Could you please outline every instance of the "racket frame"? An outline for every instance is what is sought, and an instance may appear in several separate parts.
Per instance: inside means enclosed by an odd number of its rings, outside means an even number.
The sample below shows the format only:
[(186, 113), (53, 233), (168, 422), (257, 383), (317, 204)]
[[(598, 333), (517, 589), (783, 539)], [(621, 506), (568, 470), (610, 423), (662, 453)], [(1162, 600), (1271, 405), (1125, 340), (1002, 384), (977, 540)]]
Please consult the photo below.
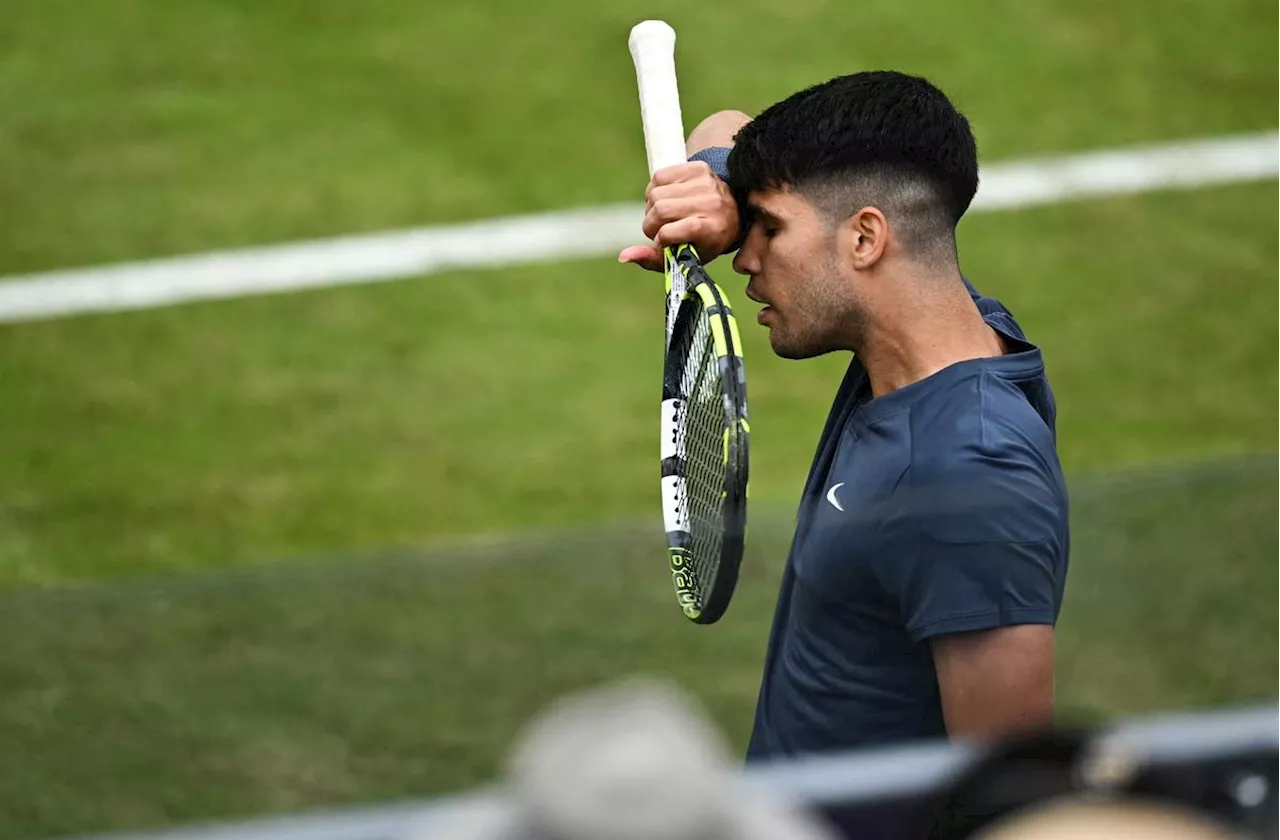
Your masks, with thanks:
[[(738, 327), (723, 291), (708, 277), (692, 244), (664, 248), (664, 266), (666, 275), (664, 385), (661, 420), (662, 460), (662, 499), (672, 577), (682, 611), (691, 621), (707, 624), (717, 621), (726, 609), (737, 580), (745, 534), (749, 428), (746, 411), (745, 379)], [(680, 472), (678, 420), (674, 397), (667, 398), (673, 336), (677, 329), (696, 330), (698, 317), (707, 317), (725, 393), (723, 523), (720, 565), (710, 588), (703, 592), (688, 563), (691, 534), (681, 517), (680, 494), (685, 478)], [(674, 56), (676, 33), (664, 20), (646, 20), (633, 27), (628, 42), (636, 73), (649, 174), (687, 161)]]
[[(685, 290), (671, 322), (664, 363), (661, 427), (662, 503), (670, 569), (679, 606), (687, 618), (698, 624), (711, 624), (723, 617), (737, 584), (745, 539), (747, 493), (749, 473), (749, 423), (747, 414), (746, 385), (739, 329), (726, 295), (706, 273), (691, 244), (668, 249), (668, 281), (671, 286), (683, 283)], [(718, 375), (723, 386), (723, 476), (720, 517), (721, 532), (720, 553), (711, 581), (699, 580), (690, 556), (694, 539), (689, 515), (684, 440), (681, 430), (682, 411), (693, 394), (682, 391), (688, 357), (687, 350), (703, 318), (707, 320)]]

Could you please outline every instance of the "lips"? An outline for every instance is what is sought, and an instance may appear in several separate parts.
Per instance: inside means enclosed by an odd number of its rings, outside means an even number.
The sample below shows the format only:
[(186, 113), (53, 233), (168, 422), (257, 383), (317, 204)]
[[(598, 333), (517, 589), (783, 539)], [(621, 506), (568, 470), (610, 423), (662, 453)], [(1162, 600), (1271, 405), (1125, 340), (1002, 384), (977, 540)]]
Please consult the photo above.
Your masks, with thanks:
[(762, 325), (765, 324), (766, 320), (771, 316), (773, 311), (771, 306), (765, 301), (757, 295), (753, 293), (752, 289), (748, 286), (745, 291), (746, 297), (755, 302), (765, 304), (765, 307), (758, 313), (757, 322)]

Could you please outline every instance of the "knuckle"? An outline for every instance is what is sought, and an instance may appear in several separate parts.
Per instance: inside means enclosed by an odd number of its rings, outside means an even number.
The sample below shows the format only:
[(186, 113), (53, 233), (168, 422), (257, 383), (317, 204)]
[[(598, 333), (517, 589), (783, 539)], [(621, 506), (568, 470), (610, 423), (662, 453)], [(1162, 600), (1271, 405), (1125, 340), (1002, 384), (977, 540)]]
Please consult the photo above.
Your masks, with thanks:
[(664, 186), (681, 180), (683, 165), (679, 164), (659, 169), (655, 172), (652, 179), (655, 184), (659, 186)]
[(680, 223), (670, 223), (661, 227), (657, 234), (657, 238), (660, 243), (665, 246), (675, 244), (688, 236), (684, 229), (686, 227)]

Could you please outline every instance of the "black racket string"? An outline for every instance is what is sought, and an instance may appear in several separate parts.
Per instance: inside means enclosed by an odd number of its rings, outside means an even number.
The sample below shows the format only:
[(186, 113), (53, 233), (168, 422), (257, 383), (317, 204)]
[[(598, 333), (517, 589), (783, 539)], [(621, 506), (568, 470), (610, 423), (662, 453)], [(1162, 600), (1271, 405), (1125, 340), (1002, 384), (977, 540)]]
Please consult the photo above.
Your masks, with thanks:
[(701, 596), (705, 597), (718, 571), (723, 537), (723, 495), (726, 466), (724, 456), (724, 389), (709, 323), (706, 317), (698, 317), (684, 365), (680, 391), (684, 400), (682, 429), (685, 460), (684, 476), (692, 545), (691, 555), (692, 569)]

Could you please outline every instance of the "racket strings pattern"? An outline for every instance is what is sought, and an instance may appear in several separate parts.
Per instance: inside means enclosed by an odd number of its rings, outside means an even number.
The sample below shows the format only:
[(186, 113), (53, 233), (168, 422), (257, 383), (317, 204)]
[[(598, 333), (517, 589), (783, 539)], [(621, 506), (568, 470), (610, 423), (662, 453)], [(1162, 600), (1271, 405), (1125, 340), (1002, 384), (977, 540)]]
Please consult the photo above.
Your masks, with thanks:
[(723, 533), (725, 402), (724, 386), (708, 320), (700, 317), (691, 337), (691, 347), (680, 388), (684, 400), (680, 410), (685, 416), (676, 422), (679, 436), (677, 448), (684, 453), (683, 475), (690, 534), (694, 543), (690, 546), (691, 570), (695, 583), (714, 581), (719, 563)]
[(680, 300), (667, 349), (663, 391), (663, 500), (672, 575), (678, 601), (687, 617), (698, 623), (713, 623), (723, 614), (736, 584), (743, 545), (747, 472), (747, 425), (745, 381), (741, 359), (741, 344), (735, 320), (721, 290), (706, 275), (690, 245), (675, 249), (670, 270), (676, 282), (689, 281)]
[[(708, 624), (720, 619), (736, 586), (744, 539), (748, 452), (745, 381), (738, 328), (722, 291), (709, 279), (693, 246), (686, 244), (664, 248), (666, 279), (665, 356), (661, 423), (662, 503), (671, 573), (681, 609), (691, 621)], [(646, 20), (633, 27), (627, 42), (635, 65), (649, 174), (686, 161), (686, 149), (674, 57), (675, 32), (665, 21)]]

